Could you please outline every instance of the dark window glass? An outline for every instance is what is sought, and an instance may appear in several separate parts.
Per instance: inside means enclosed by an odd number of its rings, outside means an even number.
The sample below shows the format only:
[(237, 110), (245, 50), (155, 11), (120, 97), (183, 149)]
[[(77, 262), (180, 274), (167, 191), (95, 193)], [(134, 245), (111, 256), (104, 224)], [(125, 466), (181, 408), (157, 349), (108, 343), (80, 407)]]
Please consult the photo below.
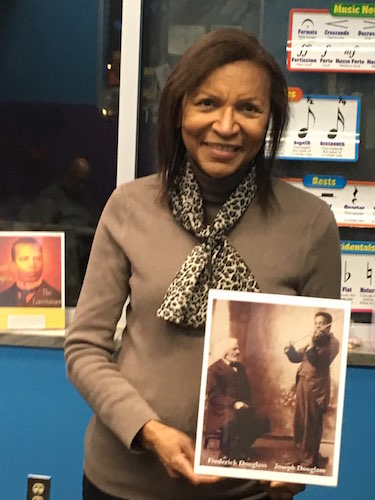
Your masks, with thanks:
[(191, 0), (144, 0), (143, 11), (141, 75), (141, 104), (139, 110), (139, 126), (137, 176), (146, 175), (156, 170), (156, 114), (160, 90), (167, 76), (186, 48), (204, 33), (220, 27), (232, 26), (244, 29), (256, 35), (273, 55), (283, 70), (289, 86), (296, 86), (302, 88), (305, 94), (342, 95), (353, 95), (361, 97), (361, 138), (358, 161), (351, 163), (315, 161), (278, 161), (278, 169), (281, 175), (291, 177), (302, 177), (306, 172), (338, 174), (345, 175), (346, 179), (365, 180), (375, 180), (375, 172), (371, 160), (374, 154), (374, 130), (373, 119), (375, 115), (375, 75), (354, 73), (317, 73), (289, 72), (286, 67), (286, 50), (288, 35), (289, 11), (294, 8), (328, 9), (329, 5), (326, 0), (278, 0), (213, 0), (202, 2)]
[[(168, 75), (186, 48), (203, 34), (219, 27), (231, 26), (241, 28), (256, 35), (273, 55), (283, 70), (289, 86), (302, 88), (305, 94), (310, 94), (359, 96), (361, 100), (361, 116), (359, 158), (356, 162), (335, 162), (292, 160), (277, 160), (276, 170), (281, 176), (299, 178), (308, 173), (321, 174), (342, 175), (348, 179), (375, 181), (375, 171), (373, 161), (375, 150), (374, 131), (375, 103), (375, 74), (345, 73), (320, 73), (288, 72), (286, 65), (286, 50), (288, 35), (289, 13), (292, 8), (329, 9), (329, 3), (325, 0), (277, 0), (210, 0), (202, 2), (191, 0), (144, 0), (143, 9), (141, 75), (141, 103), (139, 109), (139, 116), (137, 166), (137, 176), (143, 176), (156, 171), (156, 116), (160, 91)], [(375, 228), (350, 228), (340, 227), (341, 239), (375, 241)], [(354, 321), (368, 321), (369, 314), (363, 315), (354, 314)]]
[(64, 231), (66, 236), (66, 306), (74, 306), (80, 290), (98, 217), (116, 182), (119, 71), (121, 28), (121, 0), (47, 2), (39, 0), (24, 0), (20, 2), (3, 0), (0, 19), (0, 173), (0, 230), (31, 230)]

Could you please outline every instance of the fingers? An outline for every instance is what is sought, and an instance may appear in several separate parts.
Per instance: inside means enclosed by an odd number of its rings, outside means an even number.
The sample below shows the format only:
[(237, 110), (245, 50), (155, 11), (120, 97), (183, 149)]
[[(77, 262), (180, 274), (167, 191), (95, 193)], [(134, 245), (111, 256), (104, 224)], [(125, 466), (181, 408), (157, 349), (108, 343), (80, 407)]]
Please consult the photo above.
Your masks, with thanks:
[(289, 500), (293, 499), (294, 495), (298, 494), (305, 489), (305, 485), (301, 484), (293, 483), (288, 483), (275, 481), (271, 481), (267, 488), (267, 492), (271, 500)]
[(182, 453), (173, 457), (172, 457), (169, 463), (163, 461), (163, 464), (167, 470), (170, 477), (176, 478), (185, 477), (190, 478), (193, 474), (193, 469), (191, 465), (187, 456)]
[(194, 456), (195, 452), (193, 443), (187, 435), (186, 437), (187, 439), (182, 441), (182, 451), (186, 456), (190, 463), (193, 464), (194, 462)]
[(194, 457), (194, 448), (193, 441), (185, 433), (156, 421), (150, 421), (143, 427), (142, 434), (142, 442), (146, 448), (155, 453), (166, 469), (169, 476), (173, 478), (186, 478), (194, 485), (217, 482), (220, 478), (213, 476), (203, 476), (195, 474), (193, 469)]
[(193, 465), (194, 461), (194, 450), (192, 442), (185, 434), (186, 439), (182, 439), (181, 446), (181, 453), (174, 455), (170, 462), (166, 467), (168, 472), (171, 477), (184, 477), (190, 481), (193, 485), (206, 484), (212, 484), (222, 479), (216, 476), (204, 475), (199, 475), (194, 473)]
[(279, 487), (288, 488), (294, 495), (299, 493), (305, 490), (305, 486), (304, 484), (294, 483), (290, 483), (275, 481), (271, 481), (269, 486), (271, 487), (269, 488), (277, 488)]
[(193, 465), (194, 457), (194, 450), (192, 446), (188, 446), (185, 442), (182, 447), (183, 451), (180, 453), (173, 456), (168, 464), (164, 463), (168, 473), (172, 478), (178, 478), (183, 477), (189, 480), (192, 484), (196, 485), (203, 484), (211, 484), (216, 482), (220, 480), (220, 478), (215, 476), (203, 475), (199, 475), (194, 473)]

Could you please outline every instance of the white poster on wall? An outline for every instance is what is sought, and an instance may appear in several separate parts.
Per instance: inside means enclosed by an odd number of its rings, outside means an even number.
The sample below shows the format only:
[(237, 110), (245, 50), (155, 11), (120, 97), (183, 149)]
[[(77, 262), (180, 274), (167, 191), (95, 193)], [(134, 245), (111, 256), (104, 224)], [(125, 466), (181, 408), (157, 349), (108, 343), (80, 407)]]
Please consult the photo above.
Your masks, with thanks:
[(375, 18), (368, 8), (362, 12), (362, 4), (358, 4), (358, 14), (347, 15), (347, 11), (340, 6), (334, 5), (332, 11), (337, 15), (332, 15), (329, 9), (294, 9), (290, 10), (288, 43), (287, 52), (287, 66), (290, 71), (305, 71), (362, 72), (371, 73), (375, 72)]
[(358, 157), (360, 116), (360, 98), (351, 96), (304, 95), (300, 101), (290, 101), (290, 120), (286, 131), (283, 135), (278, 153), (278, 157), (282, 159), (295, 159), (334, 161), (356, 161)]
[(345, 240), (341, 241), (342, 263), (341, 294), (341, 299), (351, 300), (352, 304), (352, 310), (359, 312), (371, 312), (375, 305), (375, 243), (370, 241), (359, 241)]
[(375, 183), (362, 181), (346, 181), (346, 179), (340, 176), (328, 175), (320, 175), (310, 174), (301, 179), (287, 179), (288, 182), (321, 198), (328, 204), (334, 213), (337, 224), (342, 226), (359, 227), (375, 227)]

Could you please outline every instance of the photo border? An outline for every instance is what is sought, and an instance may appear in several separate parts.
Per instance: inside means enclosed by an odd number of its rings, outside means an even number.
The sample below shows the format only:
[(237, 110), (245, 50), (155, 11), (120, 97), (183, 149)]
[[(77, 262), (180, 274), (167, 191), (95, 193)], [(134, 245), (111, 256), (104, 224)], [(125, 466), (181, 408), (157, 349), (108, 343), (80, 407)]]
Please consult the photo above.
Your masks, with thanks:
[[(350, 326), (351, 302), (346, 300), (317, 298), (271, 294), (216, 290), (210, 290), (209, 294), (202, 369), (196, 441), (194, 471), (199, 474), (204, 474), (235, 478), (264, 480), (269, 481), (280, 481), (331, 486), (336, 486), (338, 480), (341, 434), (344, 398), (348, 342)], [(233, 468), (227, 465), (201, 465), (204, 417), (205, 413), (207, 376), (211, 341), (211, 329), (213, 314), (213, 306), (214, 300), (219, 300), (292, 306), (302, 306), (321, 309), (336, 309), (343, 312), (343, 324), (342, 335), (340, 339), (340, 364), (339, 368), (336, 422), (332, 471), (332, 475), (297, 472), (283, 472), (245, 468)]]
[(0, 231), (0, 247), (2, 238), (12, 238), (15, 240), (21, 237), (30, 237), (38, 239), (47, 238), (55, 238), (59, 240), (60, 264), (60, 271), (59, 269), (60, 281), (61, 306), (55, 307), (38, 307), (0, 306), (0, 329), (11, 332), (15, 330), (29, 331), (33, 333), (46, 330), (61, 329), (65, 329), (65, 233), (54, 231)]

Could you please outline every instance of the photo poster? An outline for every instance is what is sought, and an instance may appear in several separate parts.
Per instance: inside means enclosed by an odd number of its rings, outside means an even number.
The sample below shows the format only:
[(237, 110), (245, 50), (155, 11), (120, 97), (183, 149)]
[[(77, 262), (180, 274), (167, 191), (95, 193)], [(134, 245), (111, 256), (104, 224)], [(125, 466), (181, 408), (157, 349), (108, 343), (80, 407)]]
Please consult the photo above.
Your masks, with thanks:
[[(215, 290), (210, 290), (209, 294), (198, 418), (194, 469), (196, 473), (236, 478), (280, 481), (332, 486), (337, 486), (351, 305), (350, 301), (255, 293)], [(312, 350), (315, 323), (323, 318), (315, 315), (323, 312), (332, 320), (323, 335), (320, 330), (314, 340), (317, 344)], [(307, 419), (307, 427), (301, 427), (306, 411), (306, 398), (315, 417)], [(306, 464), (313, 454), (322, 464)], [(229, 365), (236, 353), (239, 357), (233, 368)], [(233, 349), (233, 341), (239, 349), (229, 350), (228, 342)], [(306, 360), (316, 365), (312, 371)], [(295, 356), (304, 359), (297, 362)]]
[(38, 330), (61, 329), (65, 328), (65, 236), (63, 232), (19, 231), (6, 232), (0, 230), (0, 328), (4, 330)]
[(304, 71), (366, 73), (375, 73), (375, 9), (374, 4), (365, 4), (349, 5), (345, 3), (333, 3), (330, 9), (291, 9), (289, 19), (289, 30), (287, 52), (287, 66), (289, 71)]

